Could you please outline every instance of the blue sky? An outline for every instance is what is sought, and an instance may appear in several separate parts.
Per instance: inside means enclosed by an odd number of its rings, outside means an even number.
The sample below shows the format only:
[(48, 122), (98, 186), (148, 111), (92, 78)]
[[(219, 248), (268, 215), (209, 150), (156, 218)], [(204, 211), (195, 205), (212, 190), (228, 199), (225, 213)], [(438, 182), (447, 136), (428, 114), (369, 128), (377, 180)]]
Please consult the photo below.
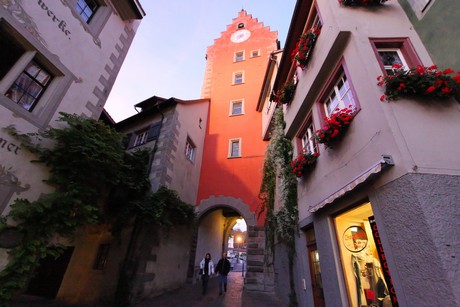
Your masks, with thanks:
[(154, 95), (167, 98), (174, 97), (181, 99), (200, 99), (201, 88), (206, 63), (205, 58), (206, 48), (212, 44), (220, 35), (238, 14), (242, 8), (265, 25), (270, 27), (271, 31), (278, 31), (278, 37), (283, 47), (295, 4), (296, 0), (198, 0), (194, 1), (174, 0), (161, 1), (145, 0), (140, 0), (146, 14), (140, 25), (135, 38), (107, 101), (105, 108), (117, 122), (135, 114), (134, 105)]

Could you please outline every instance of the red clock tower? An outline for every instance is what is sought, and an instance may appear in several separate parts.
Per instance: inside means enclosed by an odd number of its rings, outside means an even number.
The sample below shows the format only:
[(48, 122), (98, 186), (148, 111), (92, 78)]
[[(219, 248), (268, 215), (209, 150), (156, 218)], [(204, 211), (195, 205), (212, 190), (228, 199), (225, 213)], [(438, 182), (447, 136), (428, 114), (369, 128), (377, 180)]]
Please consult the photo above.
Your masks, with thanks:
[[(202, 166), (197, 200), (197, 204), (209, 203), (209, 199), (213, 199), (210, 205), (228, 207), (241, 211), (243, 204), (254, 217), (259, 207), (259, 201), (258, 197), (262, 176), (263, 163), (267, 142), (262, 140), (262, 116), (256, 109), (270, 53), (278, 48), (277, 32), (273, 32), (243, 9), (228, 27), (206, 52), (207, 62), (201, 97), (211, 99), (204, 149)], [(255, 217), (253, 225), (263, 225), (264, 219)]]

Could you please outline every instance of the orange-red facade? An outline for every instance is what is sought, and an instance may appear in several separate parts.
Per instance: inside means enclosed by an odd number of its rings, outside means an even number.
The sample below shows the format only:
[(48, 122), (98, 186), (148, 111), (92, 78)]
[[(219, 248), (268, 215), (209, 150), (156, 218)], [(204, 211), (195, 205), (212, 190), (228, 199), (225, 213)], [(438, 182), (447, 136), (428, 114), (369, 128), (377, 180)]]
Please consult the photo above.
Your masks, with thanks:
[[(271, 52), (277, 49), (277, 32), (272, 32), (255, 18), (242, 10), (222, 34), (207, 50), (207, 64), (202, 93), (202, 97), (211, 99), (198, 194), (197, 203), (212, 196), (228, 196), (241, 199), (249, 207), (252, 212), (257, 212), (259, 205), (258, 195), (260, 187), (264, 157), (267, 143), (262, 140), (262, 122), (261, 115), (256, 109), (257, 103), (269, 57)], [(231, 157), (230, 149), (232, 140), (239, 142), (240, 154), (236, 157)], [(232, 107), (236, 103), (241, 103), (242, 114), (232, 115)], [(263, 218), (259, 218), (258, 224), (263, 225)]]

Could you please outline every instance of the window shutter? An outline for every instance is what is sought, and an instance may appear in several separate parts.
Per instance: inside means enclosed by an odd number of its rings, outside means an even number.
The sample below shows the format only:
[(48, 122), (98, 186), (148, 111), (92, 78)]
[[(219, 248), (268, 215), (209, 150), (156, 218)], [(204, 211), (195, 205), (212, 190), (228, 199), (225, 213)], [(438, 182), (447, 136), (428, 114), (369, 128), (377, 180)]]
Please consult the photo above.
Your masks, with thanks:
[(147, 141), (150, 141), (158, 139), (160, 132), (161, 126), (161, 122), (160, 122), (152, 125), (149, 130)]

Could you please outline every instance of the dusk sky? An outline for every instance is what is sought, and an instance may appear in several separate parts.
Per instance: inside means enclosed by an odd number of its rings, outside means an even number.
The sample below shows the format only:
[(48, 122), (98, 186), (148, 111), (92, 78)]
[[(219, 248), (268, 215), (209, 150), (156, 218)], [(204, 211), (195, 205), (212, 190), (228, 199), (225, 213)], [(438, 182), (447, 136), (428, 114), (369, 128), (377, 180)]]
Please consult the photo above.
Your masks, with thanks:
[(283, 48), (296, 0), (197, 0), (193, 1), (175, 0), (162, 1), (140, 0), (146, 14), (140, 26), (105, 106), (112, 118), (117, 122), (135, 114), (134, 105), (152, 96), (158, 96), (166, 98), (174, 97), (180, 99), (200, 99), (202, 81), (204, 76), (206, 62), (205, 57), (207, 47), (212, 45), (215, 39), (219, 38), (221, 34), (243, 8), (260, 22), (269, 27), (271, 31), (278, 31), (278, 37)]

